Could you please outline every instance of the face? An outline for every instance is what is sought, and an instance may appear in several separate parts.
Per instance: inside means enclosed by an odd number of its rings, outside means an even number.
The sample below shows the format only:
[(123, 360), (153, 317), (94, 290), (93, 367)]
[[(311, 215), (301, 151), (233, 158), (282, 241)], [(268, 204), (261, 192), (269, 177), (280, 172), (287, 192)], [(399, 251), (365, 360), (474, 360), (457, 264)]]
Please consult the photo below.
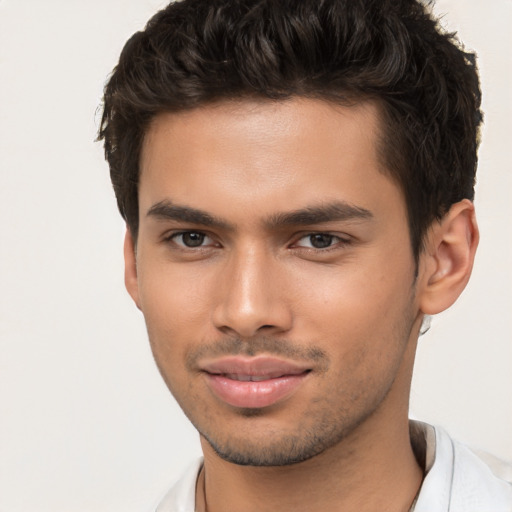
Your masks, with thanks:
[(142, 150), (139, 194), (140, 218), (136, 257), (128, 236), (126, 248), (126, 287), (144, 314), (154, 356), (168, 387), (209, 446), (224, 459), (243, 465), (281, 465), (306, 460), (337, 445), (374, 417), (390, 418), (406, 405), (412, 360), (410, 354), (420, 320), (415, 292), (415, 266), (411, 250), (404, 199), (397, 185), (382, 170), (377, 153), (378, 111), (370, 102), (349, 107), (334, 106), (320, 100), (296, 99), (284, 102), (252, 101), (221, 103), (184, 113), (159, 115), (150, 127)]

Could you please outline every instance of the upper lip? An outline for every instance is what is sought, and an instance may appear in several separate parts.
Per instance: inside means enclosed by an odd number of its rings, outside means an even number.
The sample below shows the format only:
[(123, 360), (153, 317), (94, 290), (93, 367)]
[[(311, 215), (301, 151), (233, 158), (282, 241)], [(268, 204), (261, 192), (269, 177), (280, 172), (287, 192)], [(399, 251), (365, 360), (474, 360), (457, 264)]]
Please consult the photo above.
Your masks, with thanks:
[(210, 374), (219, 375), (232, 375), (252, 377), (264, 377), (269, 379), (292, 375), (299, 375), (311, 369), (310, 367), (299, 363), (268, 356), (245, 357), (237, 356), (230, 356), (217, 359), (203, 361), (199, 366), (201, 370)]

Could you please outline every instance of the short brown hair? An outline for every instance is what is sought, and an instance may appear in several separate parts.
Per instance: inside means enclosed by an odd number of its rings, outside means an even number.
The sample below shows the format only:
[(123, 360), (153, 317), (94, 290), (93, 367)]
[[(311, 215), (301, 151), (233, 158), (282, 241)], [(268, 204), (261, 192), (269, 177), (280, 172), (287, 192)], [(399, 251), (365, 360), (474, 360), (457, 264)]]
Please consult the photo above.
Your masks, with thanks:
[(381, 106), (382, 120), (381, 154), (385, 168), (401, 187), (406, 201), (413, 253), (418, 258), (424, 234), (431, 223), (445, 214), (451, 205), (465, 198), (473, 199), (481, 114), (480, 108), (481, 96), (474, 55), (463, 50), (453, 34), (445, 33), (432, 15), (429, 7), (416, 0), (184, 0), (169, 5), (150, 20), (144, 30), (133, 35), (126, 44), (105, 89), (102, 120), (98, 137), (103, 140), (119, 208), (135, 238), (138, 228), (138, 192), (140, 151), (148, 125), (157, 113), (182, 111), (225, 99), (255, 97), (282, 100), (295, 96), (324, 99), (345, 104), (358, 100), (373, 99)]

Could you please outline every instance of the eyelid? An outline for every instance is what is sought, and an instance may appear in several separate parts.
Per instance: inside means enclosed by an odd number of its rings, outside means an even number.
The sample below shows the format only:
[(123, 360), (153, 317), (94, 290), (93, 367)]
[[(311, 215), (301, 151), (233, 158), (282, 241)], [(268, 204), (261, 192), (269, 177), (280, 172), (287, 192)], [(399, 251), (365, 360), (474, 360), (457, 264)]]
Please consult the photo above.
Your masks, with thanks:
[[(166, 232), (162, 237), (162, 241), (165, 243), (171, 243), (175, 244), (179, 248), (185, 250), (198, 250), (220, 245), (215, 241), (214, 237), (204, 230), (198, 229), (180, 229)], [(177, 237), (188, 234), (193, 233), (203, 235), (205, 239), (209, 239), (211, 243), (204, 244), (194, 247), (189, 247), (183, 244), (176, 242)]]
[[(343, 247), (352, 243), (353, 239), (348, 235), (343, 234), (339, 233), (334, 233), (327, 231), (322, 231), (317, 231), (305, 232), (297, 234), (294, 238), (294, 242), (292, 242), (291, 248), (295, 249), (296, 248), (319, 252), (326, 252), (330, 250), (334, 250)], [(320, 248), (310, 247), (298, 245), (298, 242), (306, 238), (308, 238), (315, 235), (325, 235), (331, 237), (336, 240), (333, 244), (329, 246), (324, 248)]]
[[(327, 252), (330, 250), (335, 250), (351, 244), (354, 238), (344, 233), (333, 232), (320, 230), (304, 231), (296, 234), (292, 237), (292, 241), (288, 248), (318, 252)], [(164, 233), (161, 237), (162, 243), (173, 243), (178, 249), (189, 250), (195, 250), (208, 249), (214, 247), (220, 247), (221, 244), (214, 235), (205, 230), (189, 228), (191, 229), (182, 229), (170, 230)], [(332, 245), (322, 248), (316, 248), (312, 246), (298, 245), (299, 241), (315, 235), (325, 235), (334, 238)], [(176, 241), (176, 238), (189, 233), (196, 233), (204, 236), (207, 243), (194, 247), (190, 247)]]

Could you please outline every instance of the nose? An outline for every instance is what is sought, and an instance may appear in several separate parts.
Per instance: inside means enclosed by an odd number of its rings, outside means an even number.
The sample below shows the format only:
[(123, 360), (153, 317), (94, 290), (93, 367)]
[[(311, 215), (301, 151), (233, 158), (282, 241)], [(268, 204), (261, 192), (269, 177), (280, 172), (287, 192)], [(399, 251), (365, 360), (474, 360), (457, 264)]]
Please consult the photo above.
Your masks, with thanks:
[(267, 335), (287, 332), (292, 326), (292, 314), (289, 303), (286, 299), (286, 289), (284, 277), (279, 267), (279, 263), (273, 255), (265, 254), (264, 250), (248, 249), (234, 252), (227, 261), (219, 283), (218, 293), (218, 301), (213, 313), (213, 322), (216, 328), (227, 334), (235, 335), (242, 338), (249, 338), (259, 334)]

